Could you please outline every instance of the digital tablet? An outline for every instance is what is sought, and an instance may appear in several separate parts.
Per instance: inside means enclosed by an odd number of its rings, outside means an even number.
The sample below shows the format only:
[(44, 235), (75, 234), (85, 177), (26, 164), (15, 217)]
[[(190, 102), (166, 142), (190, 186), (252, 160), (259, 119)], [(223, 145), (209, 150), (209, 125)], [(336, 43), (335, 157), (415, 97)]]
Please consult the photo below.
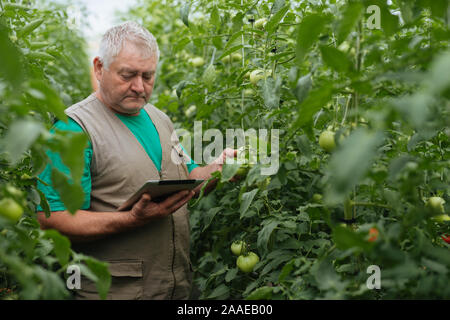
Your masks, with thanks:
[(152, 201), (160, 201), (165, 198), (171, 195), (180, 191), (187, 190), (191, 190), (201, 184), (205, 180), (186, 179), (188, 180), (149, 180), (134, 194), (117, 209), (121, 211), (129, 208), (139, 200), (143, 193), (148, 193), (151, 197)]

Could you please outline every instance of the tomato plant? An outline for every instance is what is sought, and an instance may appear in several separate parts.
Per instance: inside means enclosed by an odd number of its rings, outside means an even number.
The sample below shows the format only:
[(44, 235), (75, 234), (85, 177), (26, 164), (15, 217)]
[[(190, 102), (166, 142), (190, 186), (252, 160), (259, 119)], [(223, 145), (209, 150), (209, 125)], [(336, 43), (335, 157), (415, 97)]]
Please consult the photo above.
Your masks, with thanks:
[(1, 0), (0, 5), (0, 130), (0, 289), (0, 299), (63, 299), (71, 296), (66, 284), (68, 265), (79, 264), (83, 274), (99, 284), (101, 297), (105, 297), (108, 289), (109, 273), (106, 264), (91, 258), (79, 255), (72, 251), (70, 241), (64, 236), (53, 230), (41, 230), (36, 217), (36, 208), (39, 204), (49, 216), (50, 210), (46, 197), (37, 189), (38, 175), (48, 163), (47, 150), (61, 152), (63, 162), (70, 168), (70, 173), (54, 171), (53, 180), (58, 191), (71, 197), (63, 197), (66, 206), (74, 213), (80, 207), (84, 197), (79, 191), (83, 162), (82, 153), (87, 141), (86, 136), (50, 131), (55, 119), (67, 120), (63, 110), (91, 93), (88, 58), (85, 50), (86, 44), (80, 33), (67, 23), (67, 5), (57, 5), (44, 2), (28, 1), (21, 3)]
[[(259, 292), (269, 290), (273, 299), (349, 299), (448, 298), (448, 250), (439, 236), (449, 233), (449, 223), (434, 218), (424, 200), (436, 196), (443, 198), (444, 214), (448, 212), (449, 181), (449, 75), (442, 72), (450, 63), (447, 1), (424, 0), (402, 1), (276, 1), (258, 2), (234, 0), (230, 1), (199, 1), (185, 5), (171, 0), (164, 4), (147, 1), (132, 9), (124, 17), (140, 19), (155, 35), (164, 34), (159, 43), (163, 55), (160, 75), (153, 98), (155, 104), (177, 118), (176, 126), (193, 131), (193, 120), (202, 122), (203, 129), (280, 129), (279, 170), (268, 176), (261, 175), (264, 165), (258, 162), (238, 181), (229, 181), (238, 168), (225, 169), (215, 190), (191, 206), (192, 260), (195, 272), (194, 281), (200, 292), (200, 299), (238, 299), (259, 296)], [(261, 258), (250, 276), (237, 270), (235, 258), (228, 247), (234, 239), (244, 239)], [(367, 266), (376, 264), (380, 267), (383, 279), (381, 290), (371, 290), (365, 287)], [(189, 67), (187, 56), (201, 56), (206, 62), (201, 68)], [(371, 4), (380, 8), (380, 27), (370, 25), (377, 18), (366, 11)], [(210, 65), (214, 65), (214, 81), (206, 83), (204, 75)], [(335, 135), (329, 134), (325, 152), (319, 141), (321, 133), (329, 131)], [(185, 118), (184, 112), (192, 105), (196, 105), (196, 112)], [(240, 53), (240, 61), (233, 61), (232, 53)]]
[[(203, 129), (269, 130), (266, 138), (258, 138), (257, 145), (278, 156), (278, 167), (274, 173), (262, 174), (268, 165), (259, 161), (246, 166), (237, 182), (233, 179), (240, 167), (225, 165), (214, 191), (190, 205), (190, 218), (194, 280), (200, 299), (253, 299), (270, 297), (274, 299), (450, 299), (447, 236), (450, 232), (449, 214), (450, 84), (450, 67), (448, 0), (285, 1), (203, 0), (192, 2), (143, 0), (121, 16), (125, 20), (136, 20), (144, 24), (157, 38), (161, 53), (157, 78), (151, 102), (172, 117), (175, 127), (193, 131), (196, 121), (201, 121)], [(49, 215), (45, 197), (36, 190), (37, 175), (47, 163), (46, 149), (60, 152), (71, 173), (55, 172), (55, 184), (61, 193), (68, 194), (65, 205), (74, 213), (80, 204), (81, 155), (87, 139), (78, 135), (49, 131), (54, 118), (65, 119), (64, 108), (90, 93), (89, 72), (82, 37), (64, 24), (65, 6), (48, 5), (36, 9), (32, 0), (24, 4), (1, 0), (0, 37), (0, 72), (0, 196), (14, 200), (24, 211), (17, 224), (8, 219), (0, 220), (1, 235), (0, 252), (1, 288), (11, 288), (17, 298), (61, 297), (66, 294), (60, 280), (62, 268), (70, 262), (86, 259), (73, 254), (64, 236), (39, 230), (34, 213), (39, 203)], [(229, 246), (236, 239), (246, 239), (249, 251), (257, 253), (259, 262), (244, 255), (236, 258)], [(382, 274), (381, 289), (367, 288), (367, 266), (378, 265)], [(55, 283), (53, 292), (32, 291), (46, 281)], [(271, 129), (279, 129), (279, 146), (274, 148)], [(30, 270), (31, 278), (24, 278), (18, 270)], [(379, 8), (380, 17), (367, 9), (372, 6)], [(252, 272), (239, 272), (239, 258), (245, 269)]]

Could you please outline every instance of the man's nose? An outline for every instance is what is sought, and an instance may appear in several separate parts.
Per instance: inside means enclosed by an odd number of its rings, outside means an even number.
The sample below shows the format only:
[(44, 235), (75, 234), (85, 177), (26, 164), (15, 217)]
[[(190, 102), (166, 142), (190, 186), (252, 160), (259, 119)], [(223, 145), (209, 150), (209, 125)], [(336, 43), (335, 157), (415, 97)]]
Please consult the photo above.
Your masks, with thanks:
[(131, 90), (136, 92), (138, 93), (142, 93), (144, 92), (144, 88), (143, 81), (141, 76), (135, 76), (132, 82)]

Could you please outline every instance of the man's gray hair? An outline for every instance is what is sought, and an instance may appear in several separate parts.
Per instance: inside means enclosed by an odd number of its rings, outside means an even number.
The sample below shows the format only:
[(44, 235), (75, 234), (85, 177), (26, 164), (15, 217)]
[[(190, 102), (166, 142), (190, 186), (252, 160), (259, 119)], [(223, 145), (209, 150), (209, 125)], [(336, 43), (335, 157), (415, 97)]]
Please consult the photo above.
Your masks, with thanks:
[(99, 56), (105, 68), (108, 69), (110, 64), (113, 60), (120, 52), (125, 41), (129, 41), (135, 44), (142, 49), (145, 56), (151, 56), (156, 55), (158, 61), (160, 53), (157, 42), (155, 38), (146, 28), (135, 22), (131, 21), (128, 21), (117, 26), (108, 29), (102, 38), (99, 50)]

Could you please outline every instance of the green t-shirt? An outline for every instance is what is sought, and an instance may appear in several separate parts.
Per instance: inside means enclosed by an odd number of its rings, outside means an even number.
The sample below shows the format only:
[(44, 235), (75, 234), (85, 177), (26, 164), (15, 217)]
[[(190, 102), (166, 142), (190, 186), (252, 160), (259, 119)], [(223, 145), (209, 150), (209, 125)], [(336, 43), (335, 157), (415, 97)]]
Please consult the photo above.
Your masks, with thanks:
[[(126, 125), (140, 143), (159, 171), (161, 170), (162, 150), (158, 133), (153, 123), (147, 113), (142, 109), (138, 116), (128, 116), (116, 114), (121, 121)], [(63, 164), (59, 154), (51, 151), (47, 151), (50, 162), (38, 177), (50, 186), (46, 186), (38, 181), (37, 185), (38, 189), (44, 193), (50, 206), (50, 211), (62, 211), (66, 209), (61, 200), (59, 193), (52, 187), (51, 174), (53, 167), (64, 173), (69, 174), (69, 169)], [(89, 140), (88, 145), (84, 152), (84, 169), (81, 184), (85, 197), (84, 202), (81, 209), (88, 209), (90, 206), (91, 182), (91, 165), (93, 149)], [(73, 120), (69, 118), (68, 124), (62, 121), (55, 122), (52, 132), (56, 129), (66, 131), (79, 132), (83, 132), (82, 128)], [(187, 165), (189, 173), (199, 166), (191, 160)], [(39, 205), (36, 211), (43, 211)], [(185, 153), (187, 153), (182, 146)]]

